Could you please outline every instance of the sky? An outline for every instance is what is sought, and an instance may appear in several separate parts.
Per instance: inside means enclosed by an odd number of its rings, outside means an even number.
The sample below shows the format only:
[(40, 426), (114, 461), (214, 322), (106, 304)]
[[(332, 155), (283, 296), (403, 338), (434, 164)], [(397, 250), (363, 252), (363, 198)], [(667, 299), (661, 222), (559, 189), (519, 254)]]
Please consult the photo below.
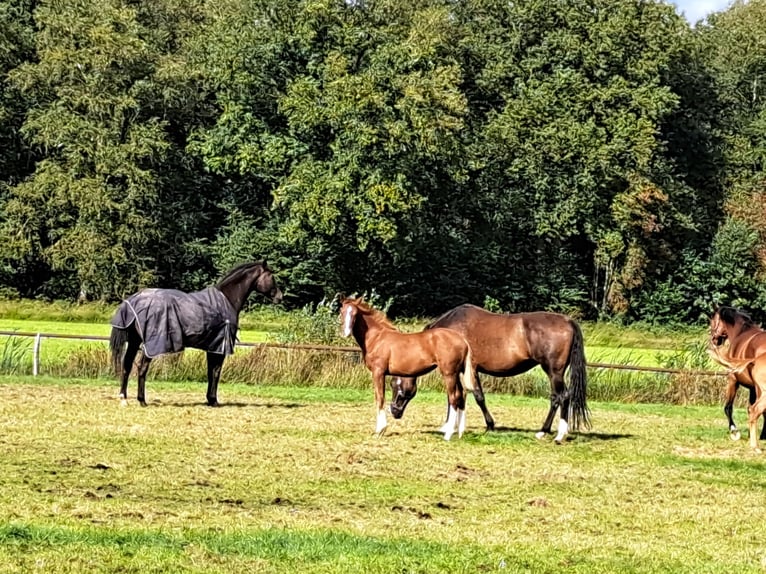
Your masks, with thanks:
[(712, 12), (720, 11), (728, 6), (730, 0), (676, 0), (674, 1), (679, 11), (685, 14), (687, 20), (692, 24), (703, 18)]

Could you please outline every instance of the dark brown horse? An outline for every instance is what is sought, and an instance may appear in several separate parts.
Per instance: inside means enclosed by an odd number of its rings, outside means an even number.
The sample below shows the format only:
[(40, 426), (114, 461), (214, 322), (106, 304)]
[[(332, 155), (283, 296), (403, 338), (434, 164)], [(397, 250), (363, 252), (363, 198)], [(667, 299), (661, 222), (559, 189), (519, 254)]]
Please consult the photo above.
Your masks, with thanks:
[(711, 345), (711, 356), (718, 362), (729, 369), (731, 374), (739, 381), (754, 388), (755, 399), (748, 408), (748, 419), (749, 445), (756, 452), (761, 453), (756, 432), (758, 418), (762, 416), (766, 410), (766, 352), (750, 358), (735, 358), (730, 354), (725, 354), (720, 346)]
[[(477, 371), (474, 386), (474, 396), (484, 415), (487, 428), (494, 429), (494, 421), (486, 406), (478, 373), (501, 377), (514, 376), (540, 365), (549, 378), (551, 386), (550, 409), (541, 429), (536, 436), (541, 438), (550, 432), (556, 411), (560, 412), (559, 428), (555, 441), (561, 443), (570, 429), (578, 431), (580, 424), (590, 428), (589, 413), (586, 401), (586, 367), (582, 333), (578, 324), (570, 318), (560, 314), (544, 312), (509, 314), (492, 313), (474, 305), (464, 304), (447, 312), (426, 327), (426, 331), (435, 328), (449, 328), (464, 335), (472, 349), (474, 364)], [(407, 404), (417, 391), (416, 379), (397, 377), (392, 382), (393, 397), (391, 411), (395, 418), (401, 417)], [(569, 367), (570, 386), (566, 385), (564, 375)]]
[(255, 291), (268, 297), (275, 303), (282, 301), (282, 293), (265, 261), (242, 264), (233, 269), (214, 287), (192, 293), (169, 289), (146, 289), (131, 296), (120, 305), (113, 318), (110, 345), (114, 367), (121, 380), (120, 398), (126, 402), (128, 381), (138, 349), (143, 346), (143, 351), (138, 362), (138, 402), (145, 407), (145, 381), (152, 358), (162, 354), (179, 352), (188, 347), (206, 350), (208, 384), (206, 398), (210, 406), (218, 406), (217, 390), (223, 363), (226, 356), (234, 352), (237, 334), (239, 313), (251, 292)]
[(372, 374), (377, 412), (376, 434), (382, 435), (387, 425), (386, 414), (384, 409), (385, 391), (385, 379), (386, 375), (415, 377), (424, 375), (437, 368), (443, 378), (448, 397), (449, 407), (448, 420), (441, 429), (445, 440), (449, 440), (456, 430), (461, 437), (466, 426), (465, 411), (465, 390), (474, 391), (474, 373), (470, 346), (463, 336), (452, 330), (436, 328), (426, 332), (404, 333), (397, 330), (382, 312), (372, 308), (360, 298), (347, 298), (342, 301), (340, 315), (344, 337), (353, 336), (361, 349), (364, 362)]
[[(735, 308), (727, 306), (722, 306), (715, 311), (710, 320), (710, 341), (714, 350), (721, 346), (728, 341), (729, 345), (728, 351), (725, 355), (719, 351), (712, 358), (724, 356), (732, 360), (751, 359), (766, 352), (766, 332), (753, 322), (748, 314)], [(740, 372), (730, 372), (727, 379), (727, 383), (724, 410), (727, 417), (732, 440), (739, 440), (740, 433), (733, 419), (733, 405), (738, 388), (741, 386), (749, 390), (749, 402), (751, 406), (757, 401), (756, 387), (749, 376)], [(766, 421), (759, 437), (766, 440)]]

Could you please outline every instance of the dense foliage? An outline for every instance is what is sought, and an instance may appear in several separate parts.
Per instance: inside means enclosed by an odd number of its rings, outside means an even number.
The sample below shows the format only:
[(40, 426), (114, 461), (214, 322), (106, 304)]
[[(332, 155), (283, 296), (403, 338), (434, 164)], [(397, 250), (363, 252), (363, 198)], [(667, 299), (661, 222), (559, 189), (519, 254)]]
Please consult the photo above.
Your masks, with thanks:
[(457, 303), (493, 301), (505, 310), (551, 309), (588, 317), (621, 317), (628, 320), (699, 322), (716, 302), (766, 309), (766, 99), (766, 0), (739, 1), (691, 27), (668, 2), (653, 0), (522, 0), (517, 2), (421, 0), (152, 0), (0, 0), (0, 284), (6, 293), (25, 297), (114, 299), (147, 285), (194, 289), (213, 282), (227, 268), (245, 259), (267, 258), (287, 288), (288, 302), (298, 307), (338, 293), (373, 291), (392, 301), (392, 313), (435, 314)]

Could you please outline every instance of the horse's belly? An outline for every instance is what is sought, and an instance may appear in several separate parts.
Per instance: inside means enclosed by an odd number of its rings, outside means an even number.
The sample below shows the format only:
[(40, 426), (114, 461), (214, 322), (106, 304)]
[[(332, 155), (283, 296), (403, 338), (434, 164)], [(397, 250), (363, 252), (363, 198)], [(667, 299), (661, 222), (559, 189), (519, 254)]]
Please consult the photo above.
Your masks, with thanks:
[(426, 374), (434, 369), (437, 363), (428, 353), (424, 353), (419, 347), (412, 345), (401, 346), (390, 350), (388, 369), (389, 374), (395, 376), (420, 376)]

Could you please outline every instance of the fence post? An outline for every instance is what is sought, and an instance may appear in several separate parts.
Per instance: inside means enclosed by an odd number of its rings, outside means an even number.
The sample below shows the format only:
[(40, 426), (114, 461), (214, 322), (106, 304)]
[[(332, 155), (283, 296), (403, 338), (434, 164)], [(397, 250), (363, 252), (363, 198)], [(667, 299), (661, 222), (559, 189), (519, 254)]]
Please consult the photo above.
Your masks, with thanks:
[(37, 376), (39, 371), (39, 354), (41, 342), (41, 333), (36, 333), (33, 349), (33, 376)]

